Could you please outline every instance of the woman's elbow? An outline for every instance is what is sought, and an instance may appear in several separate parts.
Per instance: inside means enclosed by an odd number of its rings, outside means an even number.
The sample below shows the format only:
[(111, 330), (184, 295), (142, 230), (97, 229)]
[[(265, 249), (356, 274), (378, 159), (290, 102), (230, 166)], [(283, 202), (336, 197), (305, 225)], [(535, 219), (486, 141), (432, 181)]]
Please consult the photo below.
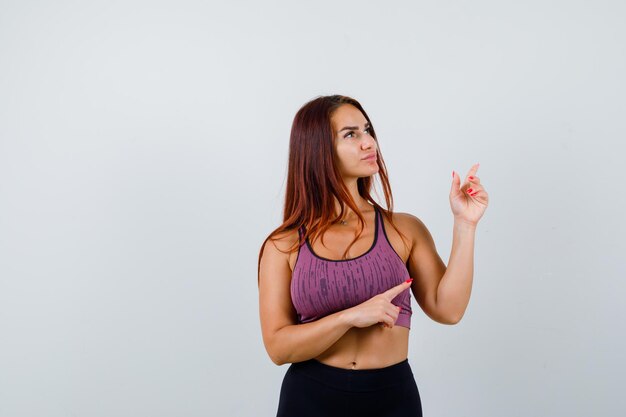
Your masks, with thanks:
[(266, 350), (268, 355), (273, 363), (279, 366), (283, 365), (287, 362), (284, 356), (282, 351), (276, 347), (276, 341), (274, 340), (264, 342)]
[(269, 355), (271, 360), (275, 365), (280, 366), (285, 364), (286, 363), (287, 363), (283, 358), (274, 352), (275, 353), (272, 353), (268, 352)]

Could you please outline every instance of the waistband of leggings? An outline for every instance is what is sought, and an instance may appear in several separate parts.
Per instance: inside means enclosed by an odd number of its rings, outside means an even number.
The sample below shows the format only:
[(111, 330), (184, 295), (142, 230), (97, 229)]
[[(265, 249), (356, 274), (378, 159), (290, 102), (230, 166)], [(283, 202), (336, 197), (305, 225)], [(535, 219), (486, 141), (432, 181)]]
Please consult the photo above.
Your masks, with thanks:
[(290, 368), (294, 371), (307, 376), (333, 388), (348, 391), (356, 391), (360, 392), (375, 391), (397, 385), (405, 384), (407, 379), (414, 377), (407, 357), (402, 361), (386, 367), (373, 369), (345, 369), (325, 364), (315, 359), (300, 362), (292, 363)]

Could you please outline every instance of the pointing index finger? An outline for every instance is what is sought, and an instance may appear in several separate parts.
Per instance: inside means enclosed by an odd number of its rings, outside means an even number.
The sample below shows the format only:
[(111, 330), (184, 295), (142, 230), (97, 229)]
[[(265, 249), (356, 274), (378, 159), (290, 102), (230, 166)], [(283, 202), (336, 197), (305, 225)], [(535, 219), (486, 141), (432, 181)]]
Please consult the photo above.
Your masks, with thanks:
[(404, 282), (393, 287), (386, 291), (385, 293), (389, 298), (390, 300), (394, 298), (403, 291), (410, 287), (411, 284), (413, 280), (413, 278), (409, 278)]

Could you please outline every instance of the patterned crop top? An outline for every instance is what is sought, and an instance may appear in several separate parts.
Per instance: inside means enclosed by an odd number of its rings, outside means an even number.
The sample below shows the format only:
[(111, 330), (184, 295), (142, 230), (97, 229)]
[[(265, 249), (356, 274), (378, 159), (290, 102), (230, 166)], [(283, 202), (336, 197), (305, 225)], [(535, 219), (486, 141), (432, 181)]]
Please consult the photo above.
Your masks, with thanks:
[[(340, 260), (332, 260), (321, 257), (314, 253), (308, 239), (302, 243), (303, 229), (299, 230), (301, 243), (292, 275), (290, 289), (292, 302), (296, 310), (299, 323), (311, 322), (338, 311), (352, 307), (366, 301), (374, 296), (402, 283), (410, 277), (407, 267), (388, 240), (382, 216), (375, 206), (375, 231), (374, 242), (367, 252), (355, 258)], [(391, 303), (402, 308), (395, 325), (410, 328), (412, 311), (411, 306), (411, 290), (407, 289), (392, 299)]]

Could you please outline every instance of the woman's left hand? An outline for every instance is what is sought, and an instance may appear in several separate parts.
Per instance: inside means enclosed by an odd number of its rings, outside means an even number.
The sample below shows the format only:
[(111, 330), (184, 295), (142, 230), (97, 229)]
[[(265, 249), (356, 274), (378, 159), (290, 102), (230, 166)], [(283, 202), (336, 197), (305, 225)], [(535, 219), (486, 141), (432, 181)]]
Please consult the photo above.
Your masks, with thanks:
[(460, 184), (460, 177), (453, 170), (453, 180), (450, 195), (450, 201), (451, 207), (455, 220), (463, 221), (469, 224), (476, 225), (486, 210), (489, 200), (488, 195), (476, 174), (479, 164), (477, 163), (471, 167), (466, 177), (463, 185)]

